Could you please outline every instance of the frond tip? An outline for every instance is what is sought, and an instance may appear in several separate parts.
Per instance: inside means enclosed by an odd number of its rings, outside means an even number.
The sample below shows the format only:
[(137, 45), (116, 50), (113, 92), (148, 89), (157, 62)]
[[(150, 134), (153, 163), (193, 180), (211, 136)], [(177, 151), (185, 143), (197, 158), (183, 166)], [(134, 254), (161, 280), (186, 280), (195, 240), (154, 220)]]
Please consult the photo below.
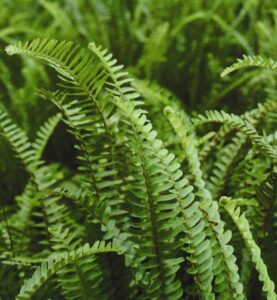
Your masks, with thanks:
[(250, 56), (244, 55), (242, 59), (237, 59), (237, 62), (226, 68), (225, 68), (221, 74), (221, 77), (224, 77), (229, 74), (239, 69), (247, 67), (258, 67), (268, 69), (275, 71), (277, 71), (277, 62), (270, 58), (266, 58), (259, 56), (254, 55)]
[(13, 45), (9, 45), (5, 47), (5, 50), (8, 55), (14, 55), (16, 52), (17, 54), (17, 52), (14, 46)]

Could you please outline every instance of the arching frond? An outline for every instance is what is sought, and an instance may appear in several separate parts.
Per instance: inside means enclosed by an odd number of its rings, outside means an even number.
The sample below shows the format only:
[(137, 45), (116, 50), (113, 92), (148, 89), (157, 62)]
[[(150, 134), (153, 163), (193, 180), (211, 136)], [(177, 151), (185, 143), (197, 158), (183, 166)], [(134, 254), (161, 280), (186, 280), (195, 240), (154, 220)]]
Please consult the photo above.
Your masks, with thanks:
[(248, 137), (253, 144), (255, 144), (263, 151), (274, 160), (277, 159), (277, 153), (267, 142), (263, 137), (259, 135), (257, 131), (253, 125), (247, 121), (242, 120), (240, 117), (234, 114), (229, 114), (223, 111), (219, 112), (220, 111), (207, 111), (205, 115), (199, 115), (197, 118), (193, 119), (193, 123), (197, 125), (203, 124), (211, 122), (215, 122), (227, 124), (229, 126), (240, 131)]
[(223, 77), (239, 69), (249, 67), (258, 67), (272, 70), (273, 71), (277, 71), (277, 62), (275, 61), (271, 58), (265, 58), (261, 56), (255, 55), (248, 56), (244, 55), (242, 59), (238, 59), (236, 63), (235, 63), (229, 67), (228, 67), (221, 73), (221, 77)]
[[(118, 72), (119, 68), (115, 64), (110, 55), (106, 55), (106, 51), (90, 43), (90, 48), (99, 58), (103, 62), (110, 77), (108, 84), (108, 91), (116, 97), (115, 102), (122, 117), (124, 133), (131, 147), (130, 152), (131, 165), (135, 166), (131, 170), (135, 177), (136, 185), (133, 190), (133, 195), (137, 195), (137, 199), (132, 200), (131, 214), (134, 218), (138, 219), (133, 226), (141, 228), (152, 228), (150, 233), (145, 232), (153, 242), (144, 240), (138, 242), (143, 251), (139, 254), (148, 259), (149, 278), (151, 285), (145, 280), (147, 295), (168, 297), (170, 299), (179, 299), (182, 294), (179, 283), (175, 278), (181, 259), (171, 258), (172, 253), (163, 250), (175, 240), (177, 235), (182, 231), (192, 238), (196, 234), (197, 242), (188, 238), (186, 240), (189, 246), (184, 250), (193, 255), (191, 261), (193, 266), (190, 270), (193, 275), (197, 269), (194, 258), (196, 254), (205, 253), (209, 258), (210, 252), (207, 242), (203, 244), (203, 248), (199, 246), (199, 239), (203, 242), (204, 235), (199, 235), (204, 225), (198, 210), (198, 202), (193, 202), (194, 196), (188, 183), (183, 177), (178, 164), (174, 162), (174, 156), (164, 149), (161, 141), (156, 138), (157, 133), (152, 129), (152, 125), (147, 118), (144, 110), (140, 108), (141, 102), (136, 99), (140, 96), (131, 88), (126, 86), (129, 80), (125, 78), (125, 73)], [(203, 275), (203, 282), (208, 285), (209, 279)], [(147, 199), (147, 206), (143, 205), (143, 199)], [(141, 240), (141, 234), (134, 238)], [(154, 250), (155, 256), (148, 255)], [(205, 270), (203, 261), (202, 267), (201, 272)], [(141, 211), (136, 211), (139, 206)], [(169, 231), (164, 229), (173, 228)], [(167, 188), (172, 188), (168, 192)], [(174, 199), (178, 201), (174, 204)], [(158, 271), (159, 276), (155, 275)], [(177, 245), (173, 246), (174, 250)], [(180, 220), (182, 225), (180, 228)], [(171, 288), (172, 284), (175, 288)]]
[(37, 132), (37, 135), (35, 140), (32, 144), (35, 151), (35, 160), (37, 161), (41, 160), (41, 157), (49, 139), (55, 129), (61, 118), (61, 117), (60, 113), (56, 115), (51, 117), (41, 126)]
[[(102, 103), (98, 102), (98, 96), (106, 80), (106, 75), (101, 62), (90, 52), (82, 50), (71, 42), (63, 42), (59, 43), (57, 40), (37, 39), (23, 45), (19, 43), (15, 46), (11, 46), (6, 49), (9, 54), (25, 54), (42, 59), (52, 66), (58, 73), (62, 81), (61, 87), (66, 89), (67, 93), (51, 93), (41, 92), (45, 97), (50, 99), (58, 108), (63, 116), (63, 119), (78, 142), (77, 148), (79, 149), (80, 153), (79, 159), (85, 164), (79, 168), (88, 175), (87, 185), (92, 192), (92, 195), (99, 209), (106, 212), (106, 218), (111, 214), (118, 224), (126, 225), (126, 214), (122, 206), (122, 196), (118, 195), (121, 188), (119, 185), (123, 180), (119, 177), (117, 162), (120, 155), (115, 138), (113, 130), (113, 121), (114, 104), (102, 98)], [(81, 100), (75, 101), (78, 96)]]
[[(230, 172), (232, 166), (239, 157), (243, 155), (245, 156), (250, 147), (246, 147), (247, 142), (247, 138), (242, 132), (237, 132), (226, 145), (218, 146), (218, 151), (213, 151), (216, 153), (214, 158), (215, 162), (212, 164), (212, 168), (209, 174), (208, 187), (214, 197), (218, 198), (223, 190), (229, 178)], [(258, 126), (265, 118), (268, 113), (276, 109), (276, 102), (268, 100), (263, 104), (259, 104), (258, 107), (242, 115), (241, 119), (245, 121), (251, 122), (252, 125)], [(221, 127), (218, 133), (218, 139), (220, 139), (221, 143), (225, 142), (226, 137), (229, 132), (230, 136), (230, 129), (227, 123)]]
[(0, 110), (0, 132), (4, 137), (12, 149), (15, 155), (23, 165), (28, 172), (33, 173), (34, 163), (33, 165), (34, 151), (30, 142), (25, 133), (15, 124), (14, 124), (6, 113)]
[(16, 298), (17, 300), (29, 299), (49, 278), (67, 265), (81, 258), (101, 253), (112, 252), (117, 252), (120, 250), (110, 243), (100, 242), (96, 242), (91, 246), (86, 244), (73, 251), (61, 253), (53, 253), (37, 268), (32, 277), (25, 282)]

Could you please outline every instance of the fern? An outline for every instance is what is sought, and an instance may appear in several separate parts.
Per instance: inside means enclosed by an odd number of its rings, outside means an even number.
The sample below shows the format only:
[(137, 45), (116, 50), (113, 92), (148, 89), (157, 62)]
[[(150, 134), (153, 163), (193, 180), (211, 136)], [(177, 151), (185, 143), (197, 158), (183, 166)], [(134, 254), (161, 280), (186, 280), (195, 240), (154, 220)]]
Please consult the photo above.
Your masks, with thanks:
[(166, 59), (165, 55), (167, 51), (168, 45), (167, 39), (168, 35), (169, 28), (169, 24), (166, 22), (156, 27), (149, 37), (145, 43), (142, 55), (139, 62), (138, 61), (138, 66), (144, 69), (144, 73), (146, 74), (146, 78), (150, 79), (153, 72), (154, 74), (159, 65), (163, 63)]
[[(106, 11), (107, 15), (96, 22), (99, 26), (113, 24), (120, 35), (119, 59), (130, 63), (137, 59), (137, 67), (131, 66), (130, 70), (139, 77), (143, 71), (160, 82), (133, 81), (107, 50), (91, 42), (85, 50), (71, 42), (43, 39), (37, 39), (23, 44), (19, 42), (5, 48), (9, 55), (20, 54), (40, 59), (57, 72), (57, 77), (47, 70), (53, 81), (54, 91), (41, 89), (39, 95), (52, 103), (51, 116), (35, 133), (35, 128), (30, 131), (30, 136), (36, 136), (32, 143), (22, 130), (12, 122), (6, 113), (0, 112), (0, 132), (26, 171), (21, 191), (14, 201), (3, 206), (5, 213), (1, 215), (0, 238), (1, 260), (4, 265), (0, 277), (7, 286), (18, 276), (18, 285), (23, 285), (17, 299), (64, 297), (68, 299), (87, 298), (114, 299), (178, 299), (199, 297), (205, 299), (244, 299), (260, 292), (249, 262), (248, 248), (260, 274), (260, 280), (268, 297), (275, 297), (274, 289), (259, 255), (258, 244), (262, 250), (271, 249), (276, 225), (274, 195), (274, 176), (276, 155), (274, 130), (276, 102), (271, 99), (240, 116), (217, 111), (210, 111), (193, 119), (192, 123), (177, 97), (167, 89), (173, 89), (176, 94), (186, 100), (186, 109), (194, 111), (193, 102), (201, 94), (200, 73), (206, 75), (203, 63), (208, 58), (209, 69), (213, 72), (222, 66), (215, 53), (205, 55), (213, 29), (209, 23), (201, 42), (195, 41), (191, 47), (203, 53), (197, 57), (198, 70), (185, 76), (180, 70), (192, 60), (191, 52), (183, 58), (181, 53), (187, 42), (181, 31), (187, 29), (175, 23), (181, 20), (173, 18), (169, 24), (157, 19), (152, 24), (148, 23), (148, 13), (145, 7), (153, 8), (155, 4), (133, 3), (123, 4), (119, 0), (112, 3), (89, 4), (95, 11), (93, 15)], [(252, 51), (240, 32), (214, 12), (218, 7), (216, 2), (211, 11), (192, 16), (183, 23), (204, 19), (213, 21), (227, 36), (232, 35), (238, 44)], [(240, 232), (246, 242), (246, 248), (228, 216), (216, 201), (222, 195), (233, 197), (232, 205), (245, 208), (245, 219), (238, 214), (237, 221), (250, 232)], [(54, 19), (47, 31), (53, 32), (60, 27), (59, 11), (63, 6), (44, 2), (43, 6)], [(191, 92), (175, 87), (180, 73), (185, 81), (192, 74), (196, 80)], [(76, 10), (76, 17), (87, 25), (86, 16), (78, 13), (78, 5), (70, 2), (62, 15), (65, 20)], [(196, 131), (193, 125), (211, 123), (223, 124), (217, 133), (213, 127), (211, 132)], [(166, 68), (179, 58), (178, 70), (163, 89), (160, 85), (171, 70)], [(177, 11), (178, 4), (167, 1), (158, 5), (165, 17), (168, 10)], [(31, 80), (33, 60), (23, 58), (26, 74), (22, 77)], [(50, 163), (44, 160), (49, 154), (47, 144), (50, 138), (59, 154), (50, 154)], [(101, 32), (101, 28), (84, 27), (81, 31), (85, 38), (91, 32)], [(117, 49), (117, 39), (109, 43), (111, 31), (102, 37), (113, 49)], [(275, 78), (271, 77), (267, 97), (274, 99), (273, 83)], [(43, 260), (31, 279), (22, 281)], [(10, 89), (3, 93), (10, 95), (11, 79), (3, 83)], [(136, 27), (143, 19), (147, 22), (138, 32)], [(106, 241), (91, 247), (87, 244), (96, 240)], [(36, 81), (23, 91), (26, 96)], [(5, 277), (6, 270), (11, 270), (12, 277)], [(212, 94), (221, 89), (219, 84), (213, 89)], [(52, 135), (61, 120), (63, 125)], [(56, 158), (62, 154), (62, 161), (56, 163)], [(154, 31), (153, 24), (163, 24)], [(195, 22), (197, 31), (203, 25)], [(271, 273), (269, 257), (265, 257)], [(153, 56), (160, 46), (162, 52)], [(176, 41), (166, 41), (175, 35)], [(105, 252), (101, 257), (93, 254)], [(114, 12), (109, 11), (111, 5), (115, 8)], [(129, 41), (129, 49), (123, 47)], [(232, 219), (237, 215), (234, 208)], [(59, 112), (53, 116), (53, 109)], [(137, 9), (132, 16), (132, 8)], [(67, 130), (69, 137), (62, 131)], [(14, 297), (11, 290), (9, 297)]]
[[(215, 156), (215, 162), (212, 166), (212, 170), (210, 174), (210, 178), (208, 181), (208, 185), (209, 189), (214, 197), (218, 198), (220, 194), (223, 190), (228, 179), (230, 174), (228, 173), (232, 165), (243, 155), (248, 151), (247, 143), (247, 139), (245, 135), (238, 131), (232, 138), (230, 142), (225, 146), (221, 145), (221, 147), (217, 146), (218, 150)], [(266, 114), (275, 109), (276, 105), (275, 101), (267, 101), (263, 104), (259, 104), (258, 107), (249, 112), (248, 112), (241, 116), (242, 119), (247, 121), (256, 126), (265, 118)], [(217, 134), (217, 140), (215, 140), (206, 147), (215, 147), (215, 142), (222, 143), (227, 136), (231, 134), (230, 129), (228, 129), (228, 125), (223, 125)]]
[(188, 160), (190, 172), (193, 178), (194, 184), (196, 187), (201, 200), (200, 204), (200, 208), (205, 219), (206, 225), (212, 233), (211, 236), (213, 257), (217, 264), (213, 267), (215, 276), (225, 276), (226, 282), (220, 282), (217, 278), (215, 281), (222, 298), (226, 297), (227, 290), (229, 294), (229, 298), (236, 296), (236, 298), (244, 298), (242, 286), (239, 282), (238, 268), (235, 262), (235, 258), (233, 254), (233, 247), (227, 244), (231, 238), (231, 232), (229, 231), (224, 232), (224, 224), (217, 210), (217, 204), (212, 200), (210, 192), (205, 187), (205, 183), (202, 177), (202, 172), (200, 168), (200, 165), (194, 140), (191, 135), (188, 134), (189, 130), (187, 130), (180, 115), (176, 114), (171, 107), (165, 107), (165, 113), (169, 121), (176, 132), (181, 142), (183, 148), (185, 152), (185, 156)]
[(41, 127), (37, 132), (37, 136), (35, 140), (32, 144), (35, 151), (36, 161), (42, 160), (41, 159), (42, 155), (48, 141), (59, 121), (60, 121), (61, 115), (57, 114), (58, 115), (49, 118)]
[(253, 56), (248, 56), (244, 55), (242, 59), (238, 59), (237, 62), (232, 65), (224, 70), (221, 74), (222, 78), (223, 77), (239, 69), (247, 67), (258, 67), (272, 70), (273, 71), (277, 71), (277, 62), (270, 58), (264, 58), (260, 56), (256, 56), (252, 55)]
[(199, 115), (197, 119), (193, 119), (194, 124), (198, 125), (207, 123), (212, 122), (216, 122), (223, 123), (227, 124), (233, 128), (238, 130), (245, 134), (250, 140), (254, 144), (255, 144), (270, 157), (275, 160), (277, 158), (277, 154), (275, 150), (271, 147), (263, 137), (259, 135), (253, 125), (247, 121), (242, 120), (239, 116), (233, 114), (229, 114), (223, 111), (220, 112), (216, 111), (207, 111), (205, 115)]
[(34, 165), (33, 163), (34, 151), (31, 147), (31, 144), (28, 139), (25, 133), (17, 126), (13, 123), (5, 112), (0, 111), (0, 127), (1, 133), (5, 138), (14, 152), (16, 156), (27, 170), (32, 174), (33, 172)]
[(90, 247), (88, 243), (74, 250), (69, 252), (59, 253), (55, 253), (51, 255), (37, 268), (32, 277), (25, 282), (20, 291), (16, 299), (30, 299), (31, 296), (34, 295), (37, 290), (52, 276), (67, 265), (81, 258), (86, 256), (90, 256), (95, 254), (109, 252), (117, 252), (120, 250), (110, 244), (106, 244), (103, 242), (96, 242)]
[(256, 269), (259, 274), (259, 278), (263, 283), (263, 290), (266, 294), (268, 299), (276, 299), (277, 296), (274, 290), (275, 288), (273, 281), (269, 277), (267, 269), (261, 257), (261, 251), (260, 249), (253, 239), (248, 221), (246, 218), (244, 213), (241, 214), (240, 208), (236, 208), (235, 203), (229, 200), (228, 200), (226, 205), (224, 206), (226, 210), (238, 228), (245, 242), (247, 248), (251, 255), (253, 263), (255, 264)]

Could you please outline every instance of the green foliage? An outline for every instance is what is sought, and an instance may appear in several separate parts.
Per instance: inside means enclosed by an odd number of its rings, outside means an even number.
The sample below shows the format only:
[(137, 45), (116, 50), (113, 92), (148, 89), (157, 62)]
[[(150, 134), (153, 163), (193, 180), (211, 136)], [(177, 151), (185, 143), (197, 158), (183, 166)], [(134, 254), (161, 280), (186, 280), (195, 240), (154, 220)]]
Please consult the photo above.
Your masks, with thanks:
[[(225, 294), (223, 297), (244, 299), (242, 286), (239, 282), (238, 268), (235, 262), (235, 258), (233, 255), (234, 248), (227, 244), (231, 238), (231, 232), (229, 231), (224, 232), (224, 225), (218, 212), (216, 214), (217, 207), (217, 203), (213, 201), (210, 192), (205, 187), (205, 183), (203, 179), (194, 138), (190, 135), (186, 125), (180, 115), (176, 114), (172, 108), (166, 106), (165, 113), (179, 138), (185, 152), (185, 156), (188, 161), (189, 168), (194, 184), (198, 190), (198, 194), (200, 198), (200, 210), (201, 210), (207, 226), (209, 229), (209, 234), (211, 237), (212, 245), (213, 259), (218, 262), (217, 268), (214, 267), (213, 272), (216, 277), (215, 281), (218, 286), (217, 288)], [(216, 278), (225, 276), (224, 281), (220, 281)], [(207, 268), (207, 272), (211, 272)]]
[(222, 78), (223, 77), (239, 69), (247, 67), (258, 67), (268, 69), (275, 71), (277, 71), (277, 62), (270, 58), (264, 58), (260, 56), (243, 56), (243, 59), (238, 59), (238, 61), (231, 66), (225, 69), (221, 74)]
[[(267, 269), (261, 257), (261, 251), (259, 247), (255, 242), (251, 233), (249, 223), (243, 212), (241, 215), (241, 211), (239, 207), (237, 209), (234, 201), (227, 200), (227, 204), (224, 206), (227, 211), (238, 228), (245, 242), (247, 248), (250, 253), (253, 262), (259, 274), (259, 278), (263, 283), (263, 290), (266, 294), (268, 299), (276, 299), (276, 294), (274, 290), (275, 288), (273, 281), (269, 277)], [(227, 199), (222, 198), (223, 203)]]
[[(277, 258), (275, 249), (277, 244), (276, 109), (276, 41), (271, 37), (277, 34), (277, 7), (274, 1), (217, 1), (145, 0), (131, 1), (114, 0), (8, 1), (0, 2), (0, 99), (0, 299), (101, 299), (105, 300), (252, 299), (276, 299)], [(244, 57), (223, 71), (224, 67), (234, 61), (236, 57)], [(238, 69), (244, 69), (231, 77), (226, 75)]]
[(269, 156), (273, 159), (277, 159), (277, 153), (267, 142), (263, 137), (259, 135), (253, 125), (247, 121), (242, 120), (239, 116), (232, 114), (228, 114), (224, 111), (218, 112), (220, 111), (207, 111), (204, 117), (202, 114), (198, 116), (198, 119), (194, 119), (193, 121), (195, 125), (204, 124), (210, 122), (216, 122), (223, 123), (228, 125), (232, 128), (236, 129), (247, 135), (253, 144), (255, 144)]
[(40, 287), (43, 284), (52, 276), (67, 265), (80, 259), (86, 256), (90, 256), (99, 253), (118, 251), (118, 249), (109, 244), (106, 244), (102, 242), (95, 242), (92, 247), (86, 244), (80, 247), (75, 250), (68, 252), (51, 254), (35, 271), (32, 278), (28, 279), (21, 288), (20, 292), (16, 298), (17, 299), (30, 299), (32, 296)]

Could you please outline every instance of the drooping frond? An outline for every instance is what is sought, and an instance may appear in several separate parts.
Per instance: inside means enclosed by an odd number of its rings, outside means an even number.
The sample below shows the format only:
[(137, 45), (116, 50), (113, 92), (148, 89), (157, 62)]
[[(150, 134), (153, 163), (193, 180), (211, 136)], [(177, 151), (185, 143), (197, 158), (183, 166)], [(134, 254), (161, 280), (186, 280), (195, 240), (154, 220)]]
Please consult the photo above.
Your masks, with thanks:
[(23, 54), (42, 59), (45, 61), (56, 70), (63, 81), (62, 86), (70, 91), (70, 95), (86, 97), (90, 97), (90, 101), (94, 104), (95, 108), (99, 112), (99, 117), (105, 125), (105, 121), (103, 115), (98, 106), (96, 101), (95, 96), (105, 81), (105, 75), (101, 70), (101, 64), (97, 63), (93, 57), (85, 49), (79, 50), (79, 46), (74, 44), (73, 42), (60, 42), (56, 40), (40, 39), (36, 39), (30, 42), (26, 42), (23, 46), (21, 42), (16, 45), (10, 45), (6, 48), (6, 52), (10, 55), (19, 54)]
[(21, 300), (26, 299), (30, 299), (35, 293), (49, 278), (67, 265), (81, 258), (88, 256), (94, 255), (100, 253), (113, 252), (117, 252), (120, 250), (110, 243), (100, 242), (96, 242), (91, 246), (86, 244), (73, 251), (61, 253), (54, 253), (49, 256), (36, 270), (31, 278), (26, 281), (22, 287), (16, 299)]
[(235, 203), (233, 203), (231, 199), (227, 199), (227, 202), (224, 207), (236, 225), (241, 235), (245, 242), (247, 248), (250, 253), (251, 257), (256, 269), (259, 274), (259, 278), (263, 285), (263, 290), (266, 294), (268, 300), (276, 300), (277, 296), (275, 292), (275, 287), (274, 283), (270, 278), (268, 274), (267, 268), (262, 259), (261, 255), (261, 251), (259, 247), (254, 240), (251, 232), (249, 223), (245, 215), (245, 213), (241, 213), (240, 207), (236, 207)]
[(234, 114), (229, 114), (223, 111), (219, 111), (213, 110), (215, 111), (207, 111), (205, 115), (198, 115), (198, 117), (193, 119), (193, 124), (199, 125), (211, 122), (216, 122), (226, 124), (231, 127), (241, 132), (247, 136), (253, 144), (257, 145), (260, 149), (273, 159), (277, 159), (277, 153), (267, 142), (262, 136), (260, 136), (254, 126), (249, 122), (245, 120)]
[(229, 67), (228, 67), (221, 73), (221, 77), (223, 77), (239, 69), (247, 67), (258, 67), (272, 70), (273, 71), (277, 71), (277, 62), (275, 61), (271, 58), (265, 58), (257, 55), (252, 55), (250, 56), (244, 55), (242, 59), (238, 59), (236, 63), (235, 63)]

